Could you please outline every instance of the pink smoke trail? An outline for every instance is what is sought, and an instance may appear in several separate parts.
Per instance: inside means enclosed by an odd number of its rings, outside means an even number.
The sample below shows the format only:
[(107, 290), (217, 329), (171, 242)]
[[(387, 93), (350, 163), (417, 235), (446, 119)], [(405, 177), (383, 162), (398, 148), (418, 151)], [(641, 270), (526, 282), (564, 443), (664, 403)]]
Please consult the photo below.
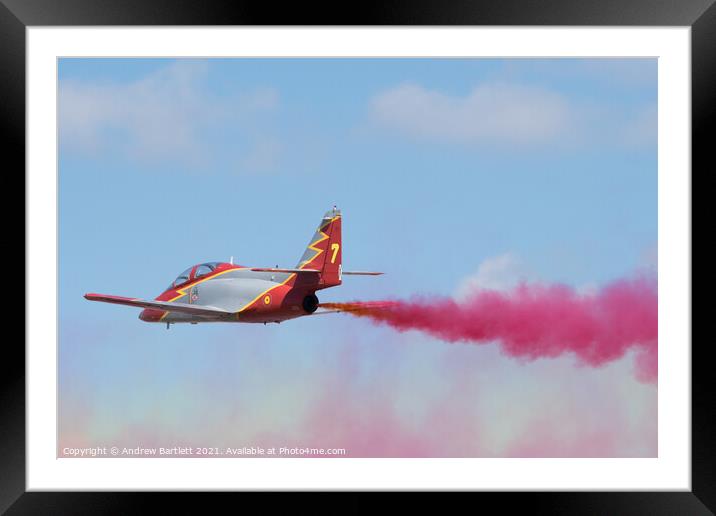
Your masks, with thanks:
[(420, 297), (409, 300), (373, 302), (322, 303), (325, 308), (342, 310), (359, 317), (369, 317), (376, 323), (388, 325), (400, 331), (417, 330), (449, 342), (485, 343), (499, 340), (503, 352), (509, 356), (530, 359), (559, 356), (569, 352), (574, 353), (581, 363), (596, 367), (620, 358), (631, 349), (637, 349), (636, 374), (640, 381), (655, 382), (657, 377), (658, 309), (657, 285), (655, 279), (646, 276), (612, 282), (594, 294), (578, 294), (572, 288), (561, 285), (544, 286), (523, 284), (510, 292), (488, 291), (475, 291), (462, 302), (442, 297)]

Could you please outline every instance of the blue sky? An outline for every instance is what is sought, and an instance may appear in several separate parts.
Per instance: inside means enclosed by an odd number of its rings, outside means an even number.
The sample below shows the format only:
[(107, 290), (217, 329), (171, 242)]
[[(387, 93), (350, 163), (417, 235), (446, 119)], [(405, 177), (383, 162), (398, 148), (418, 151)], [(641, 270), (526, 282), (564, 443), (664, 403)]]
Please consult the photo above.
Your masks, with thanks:
[[(184, 377), (210, 378), (218, 347), (236, 359), (267, 352), (282, 367), (301, 362), (308, 376), (330, 346), (330, 336), (355, 331), (362, 323), (341, 318), (318, 322), (313, 317), (272, 328), (197, 326), (165, 329), (139, 322), (136, 309), (87, 302), (81, 295), (91, 292), (153, 298), (183, 269), (197, 262), (234, 259), (236, 263), (257, 266), (295, 266), (322, 214), (336, 203), (344, 212), (344, 268), (386, 271), (385, 277), (350, 279), (321, 295), (323, 301), (369, 299), (425, 293), (455, 295), (467, 284), (497, 286), (522, 279), (566, 283), (580, 288), (601, 285), (654, 263), (657, 238), (656, 60), (502, 59), (61, 59), (59, 63), (59, 275), (61, 396), (72, 409), (90, 411), (84, 435), (105, 435), (121, 421), (110, 424), (99, 406), (110, 398), (145, 422), (139, 398), (179, 390), (200, 405), (202, 396), (182, 383)], [(389, 339), (388, 330), (369, 328), (359, 359), (369, 380), (387, 379), (386, 364), (416, 362), (433, 383), (448, 390), (449, 381), (428, 368), (436, 348), (429, 343), (409, 351), (400, 346), (371, 347), (376, 339)], [(134, 374), (133, 362), (144, 356), (142, 385), (156, 388), (130, 394), (119, 386)], [(264, 391), (281, 388), (281, 367), (268, 374), (275, 382), (250, 387)], [(406, 379), (390, 388), (403, 392), (417, 386)], [(509, 365), (510, 378), (518, 378), (527, 366)], [(459, 347), (449, 353), (485, 353)], [(110, 378), (119, 382), (105, 393)]]

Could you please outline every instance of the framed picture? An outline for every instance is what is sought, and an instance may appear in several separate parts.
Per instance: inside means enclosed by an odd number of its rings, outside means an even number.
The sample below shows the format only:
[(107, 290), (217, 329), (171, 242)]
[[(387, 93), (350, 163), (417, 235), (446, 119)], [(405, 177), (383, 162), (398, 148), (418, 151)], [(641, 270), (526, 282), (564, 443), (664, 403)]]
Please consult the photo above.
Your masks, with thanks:
[(708, 514), (714, 508), (713, 426), (707, 423), (710, 377), (698, 346), (691, 347), (691, 167), (707, 169), (707, 130), (713, 124), (715, 8), (709, 0), (676, 4), (555, 2), (527, 8), (515, 2), (365, 8), (350, 19), (302, 10), (277, 12), (234, 4), (126, 6), (105, 2), (5, 2), (0, 11), (6, 151), (26, 173), (26, 344), (7, 346), (3, 393), (3, 477), (0, 506), (11, 513), (132, 510), (141, 491), (349, 490), (528, 491), (528, 504), (553, 513), (631, 512)]

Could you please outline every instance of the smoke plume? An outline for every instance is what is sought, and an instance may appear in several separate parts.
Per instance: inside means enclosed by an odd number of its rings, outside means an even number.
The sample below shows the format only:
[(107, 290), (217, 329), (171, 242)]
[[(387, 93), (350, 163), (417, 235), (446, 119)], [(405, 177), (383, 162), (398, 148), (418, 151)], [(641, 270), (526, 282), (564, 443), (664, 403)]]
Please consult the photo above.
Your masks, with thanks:
[(658, 306), (656, 279), (641, 276), (612, 282), (595, 293), (581, 294), (565, 285), (522, 284), (510, 292), (476, 290), (460, 301), (444, 297), (423, 296), (405, 300), (321, 304), (323, 308), (344, 311), (354, 316), (369, 318), (377, 324), (386, 324), (400, 331), (417, 330), (448, 342), (485, 343), (497, 341), (506, 355), (526, 359), (560, 356), (572, 352), (581, 364), (599, 366), (620, 358), (631, 349), (638, 351), (635, 362), (637, 379), (653, 383), (657, 378)]

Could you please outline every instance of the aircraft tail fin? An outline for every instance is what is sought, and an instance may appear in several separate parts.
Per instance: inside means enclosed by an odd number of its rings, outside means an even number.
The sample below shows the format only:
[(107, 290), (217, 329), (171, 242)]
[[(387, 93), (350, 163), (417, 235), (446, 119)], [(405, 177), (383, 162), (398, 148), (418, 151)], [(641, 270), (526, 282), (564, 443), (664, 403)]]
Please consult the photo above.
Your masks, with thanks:
[(341, 225), (341, 212), (335, 207), (324, 215), (317, 229), (296, 268), (301, 269), (315, 269), (320, 271), (319, 288), (325, 288), (340, 285), (341, 281), (342, 254)]

